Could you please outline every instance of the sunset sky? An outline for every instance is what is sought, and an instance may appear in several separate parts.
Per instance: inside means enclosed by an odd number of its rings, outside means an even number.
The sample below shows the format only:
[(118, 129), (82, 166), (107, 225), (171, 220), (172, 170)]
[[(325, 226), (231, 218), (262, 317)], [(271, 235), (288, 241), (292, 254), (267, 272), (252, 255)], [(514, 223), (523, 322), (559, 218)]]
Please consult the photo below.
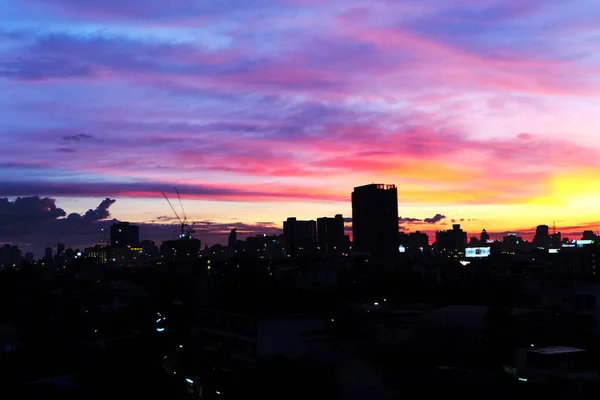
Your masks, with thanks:
[(437, 224), (403, 223), (404, 229), (432, 231), (448, 227), (456, 219), (473, 236), (485, 228), (491, 232), (521, 231), (526, 236), (536, 224), (555, 224), (565, 232), (595, 229), (600, 220), (600, 5), (597, 0), (170, 0), (0, 0), (0, 197), (39, 196), (56, 199), (56, 205), (69, 213), (95, 209), (106, 196), (118, 200), (109, 208), (113, 218), (151, 224), (173, 214), (160, 193), (180, 188), (189, 219), (225, 226), (242, 222), (250, 226), (280, 226), (289, 215), (308, 220), (340, 213), (349, 216), (352, 187), (373, 182), (398, 185), (400, 216), (425, 220), (439, 213), (447, 217)]

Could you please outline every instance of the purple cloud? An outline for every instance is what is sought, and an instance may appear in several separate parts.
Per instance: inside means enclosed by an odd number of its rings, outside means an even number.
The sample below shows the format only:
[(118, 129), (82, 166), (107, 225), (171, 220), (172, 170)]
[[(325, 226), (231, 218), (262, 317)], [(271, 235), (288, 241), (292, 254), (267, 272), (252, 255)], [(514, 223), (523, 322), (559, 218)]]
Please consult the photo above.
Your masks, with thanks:
[(434, 224), (446, 219), (446, 216), (438, 213), (434, 217), (430, 218), (425, 218), (423, 221), (426, 223), (430, 224)]

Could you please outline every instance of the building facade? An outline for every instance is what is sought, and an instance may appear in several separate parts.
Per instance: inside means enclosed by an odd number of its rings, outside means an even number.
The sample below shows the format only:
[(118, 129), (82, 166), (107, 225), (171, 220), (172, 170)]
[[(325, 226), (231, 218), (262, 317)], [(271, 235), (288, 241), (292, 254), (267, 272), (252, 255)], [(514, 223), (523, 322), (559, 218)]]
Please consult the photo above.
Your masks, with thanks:
[(360, 253), (368, 253), (372, 258), (389, 260), (395, 258), (398, 254), (398, 200), (397, 189), (395, 185), (377, 184), (371, 184), (354, 188), (352, 195), (352, 220), (353, 242), (353, 252)]

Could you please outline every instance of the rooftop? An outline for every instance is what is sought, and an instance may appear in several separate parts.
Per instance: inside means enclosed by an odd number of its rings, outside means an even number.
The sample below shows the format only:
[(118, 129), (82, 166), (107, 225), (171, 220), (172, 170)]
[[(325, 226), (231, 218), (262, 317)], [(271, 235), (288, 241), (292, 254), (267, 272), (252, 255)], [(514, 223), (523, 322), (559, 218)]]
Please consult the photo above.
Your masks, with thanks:
[(562, 354), (575, 353), (584, 352), (587, 350), (572, 347), (560, 346), (553, 346), (549, 347), (545, 347), (528, 350), (535, 353), (547, 355), (558, 354)]
[(378, 184), (373, 183), (366, 185), (358, 186), (354, 188), (355, 190), (359, 189), (372, 188), (384, 190), (387, 190), (396, 189), (396, 186), (392, 184), (382, 184), (378, 183)]

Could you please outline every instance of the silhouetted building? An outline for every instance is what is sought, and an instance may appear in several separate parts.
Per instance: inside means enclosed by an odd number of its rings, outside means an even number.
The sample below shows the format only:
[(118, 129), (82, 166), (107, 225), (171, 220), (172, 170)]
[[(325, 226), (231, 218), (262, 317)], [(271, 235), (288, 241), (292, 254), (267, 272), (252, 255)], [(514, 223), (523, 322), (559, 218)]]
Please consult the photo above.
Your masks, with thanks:
[(56, 254), (54, 257), (54, 261), (53, 266), (57, 268), (64, 268), (67, 266), (68, 262), (65, 245), (61, 242), (57, 242), (57, 249)]
[(224, 261), (226, 260), (228, 255), (228, 248), (220, 244), (216, 244), (212, 246), (211, 245), (209, 256), (212, 260), (217, 262)]
[(342, 215), (339, 214), (332, 218), (325, 217), (317, 219), (317, 243), (319, 255), (326, 257), (336, 257), (344, 254), (348, 252), (344, 229), (344, 220)]
[(197, 262), (201, 258), (202, 254), (201, 242), (199, 239), (189, 238), (184, 239), (164, 241), (160, 248), (163, 263), (170, 264), (188, 264)]
[(34, 257), (33, 253), (29, 252), (28, 251), (25, 255), (25, 260), (28, 264), (32, 265), (34, 262)]
[(429, 238), (427, 234), (419, 231), (408, 233), (402, 232), (399, 233), (399, 253), (407, 253), (415, 255), (415, 254), (426, 253), (430, 251), (429, 242)]
[(584, 231), (582, 236), (582, 240), (589, 240), (596, 241), (600, 241), (600, 237), (590, 230), (585, 230), (587, 231)]
[(47, 247), (45, 250), (44, 256), (42, 262), (42, 266), (47, 267), (52, 267), (54, 264), (54, 257), (53, 250), (51, 247)]
[(110, 229), (110, 233), (111, 247), (116, 248), (135, 247), (139, 247), (139, 226), (135, 225), (132, 225), (128, 222), (120, 222), (112, 225)]
[(560, 232), (556, 232), (554, 233), (549, 235), (548, 242), (549, 240), (549, 246), (553, 248), (558, 248), (562, 247), (562, 241), (561, 234)]
[(85, 258), (95, 261), (98, 264), (106, 264), (108, 260), (107, 260), (109, 255), (108, 252), (108, 248), (104, 246), (100, 245), (95, 245), (94, 247), (90, 247), (85, 249), (84, 254)]
[(549, 227), (546, 225), (540, 225), (536, 228), (536, 232), (534, 237), (533, 242), (536, 247), (544, 248), (548, 248), (550, 243)]
[(17, 268), (21, 267), (21, 251), (18, 246), (12, 246), (7, 244), (0, 248), (0, 268)]
[(436, 245), (438, 254), (442, 256), (451, 257), (461, 257), (465, 255), (465, 251), (467, 239), (467, 233), (461, 229), (460, 224), (454, 224), (452, 230), (442, 231), (438, 231), (436, 234)]
[(237, 229), (235, 228), (231, 230), (231, 231), (228, 238), (228, 249), (227, 249), (229, 258), (230, 257), (234, 257), (237, 252)]
[(300, 221), (293, 217), (289, 217), (283, 224), (285, 245), (287, 254), (292, 258), (300, 256), (314, 256), (316, 249), (316, 224), (314, 220), (304, 221)]
[(503, 237), (503, 251), (506, 253), (513, 253), (518, 249), (522, 247), (524, 242), (523, 238), (518, 236), (517, 233), (511, 233), (506, 236)]
[(375, 259), (393, 260), (398, 254), (398, 197), (396, 185), (374, 184), (354, 188), (352, 195), (352, 218), (353, 240), (353, 252), (360, 253), (368, 253)]
[(490, 241), (490, 236), (487, 232), (486, 229), (483, 229), (480, 236), (479, 242), (481, 246), (485, 246), (485, 245), (489, 239)]
[(142, 254), (140, 258), (141, 263), (145, 265), (158, 261), (160, 257), (160, 252), (159, 248), (154, 241), (148, 240), (143, 240), (140, 245), (142, 249)]

